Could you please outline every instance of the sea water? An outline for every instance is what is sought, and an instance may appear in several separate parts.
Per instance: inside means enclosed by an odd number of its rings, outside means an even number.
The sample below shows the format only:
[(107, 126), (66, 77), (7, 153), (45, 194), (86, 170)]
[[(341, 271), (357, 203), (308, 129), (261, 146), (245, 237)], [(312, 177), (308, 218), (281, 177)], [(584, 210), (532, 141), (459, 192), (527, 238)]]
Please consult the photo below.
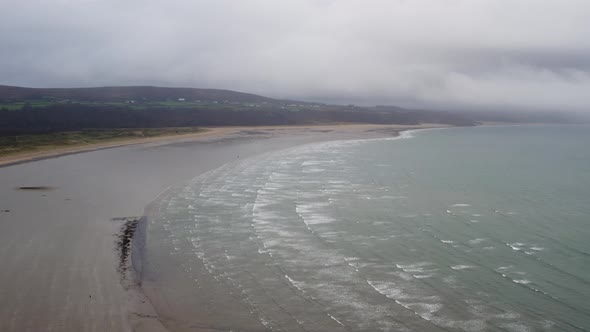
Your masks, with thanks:
[[(508, 126), (442, 129), (406, 132), (397, 138), (340, 141), (312, 144), (238, 161), (202, 175), (177, 188), (158, 202), (158, 211), (149, 224), (149, 239), (158, 241), (161, 261), (176, 255), (173, 264), (167, 264), (167, 272), (191, 277), (192, 265), (201, 264), (216, 281), (231, 291), (268, 330), (437, 331), (590, 331), (590, 126)], [(182, 300), (190, 307), (190, 298)]]

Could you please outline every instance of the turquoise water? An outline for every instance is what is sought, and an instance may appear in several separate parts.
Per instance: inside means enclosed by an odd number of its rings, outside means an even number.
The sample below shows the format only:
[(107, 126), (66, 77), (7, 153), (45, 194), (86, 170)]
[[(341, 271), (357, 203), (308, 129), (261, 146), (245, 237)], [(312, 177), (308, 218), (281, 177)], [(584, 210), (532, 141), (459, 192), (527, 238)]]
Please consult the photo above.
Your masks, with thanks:
[[(351, 331), (583, 331), (590, 330), (590, 163), (590, 127), (578, 126), (514, 126), (445, 129), (404, 133), (400, 138), (319, 143), (243, 160), (202, 175), (158, 201), (159, 211), (149, 226), (149, 238), (167, 253), (152, 259), (164, 261), (174, 256), (166, 265), (167, 274), (176, 273), (190, 277), (197, 264), (204, 265), (208, 274), (233, 292), (267, 330)], [(194, 283), (177, 287), (200, 287), (196, 275)], [(190, 308), (191, 296), (184, 296), (183, 303)]]

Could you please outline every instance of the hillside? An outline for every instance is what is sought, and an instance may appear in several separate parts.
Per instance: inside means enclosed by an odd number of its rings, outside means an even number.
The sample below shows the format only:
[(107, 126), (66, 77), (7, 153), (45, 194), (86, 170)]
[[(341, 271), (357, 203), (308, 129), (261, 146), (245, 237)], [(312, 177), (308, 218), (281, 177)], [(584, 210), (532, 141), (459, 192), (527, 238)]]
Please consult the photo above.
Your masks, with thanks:
[(560, 113), (517, 113), (508, 111), (482, 112), (415, 110), (391, 106), (361, 107), (350, 105), (333, 105), (274, 99), (247, 93), (214, 89), (176, 88), (151, 87), (147, 86), (82, 88), (41, 89), (5, 86), (0, 86), (0, 136), (94, 129), (187, 127), (218, 126), (297, 125), (345, 123), (390, 124), (405, 124), (436, 123), (465, 126), (474, 125), (481, 121), (524, 122), (572, 122), (572, 118)]
[(28, 100), (51, 99), (61, 99), (80, 100), (104, 102), (111, 101), (141, 101), (146, 100), (150, 101), (173, 100), (183, 99), (193, 101), (209, 101), (252, 102), (256, 103), (269, 102), (277, 102), (273, 99), (252, 94), (218, 89), (177, 88), (146, 86), (97, 87), (89, 88), (30, 88), (0, 85), (0, 100)]

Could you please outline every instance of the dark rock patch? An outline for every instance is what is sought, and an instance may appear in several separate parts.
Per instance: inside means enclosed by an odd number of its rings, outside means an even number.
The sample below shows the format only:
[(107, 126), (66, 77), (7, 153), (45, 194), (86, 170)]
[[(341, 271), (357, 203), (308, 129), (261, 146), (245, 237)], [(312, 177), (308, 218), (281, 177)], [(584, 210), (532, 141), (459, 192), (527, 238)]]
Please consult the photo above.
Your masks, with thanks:
[(115, 241), (117, 253), (119, 258), (118, 271), (122, 279), (126, 279), (127, 271), (128, 267), (130, 266), (129, 259), (131, 251), (131, 247), (135, 231), (141, 218), (139, 217), (123, 217), (121, 218), (113, 218), (112, 221), (122, 221), (124, 222), (119, 232), (116, 236), (116, 241)]
[(32, 190), (39, 191), (47, 191), (56, 189), (54, 187), (46, 186), (22, 186), (15, 189), (20, 190), (29, 190), (34, 191)]

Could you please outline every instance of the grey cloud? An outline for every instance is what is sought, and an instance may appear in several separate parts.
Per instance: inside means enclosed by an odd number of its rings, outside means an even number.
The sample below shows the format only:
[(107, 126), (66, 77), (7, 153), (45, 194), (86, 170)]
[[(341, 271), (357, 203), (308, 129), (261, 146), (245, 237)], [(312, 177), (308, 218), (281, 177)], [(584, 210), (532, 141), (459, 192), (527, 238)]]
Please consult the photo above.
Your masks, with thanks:
[(345, 103), (386, 104), (427, 108), (460, 108), (464, 109), (497, 108), (555, 110), (586, 110), (590, 104), (590, 41), (590, 3), (585, 0), (411, 0), (323, 0), (250, 0), (246, 1), (214, 0), (205, 1), (191, 0), (126, 0), (4, 0), (0, 12), (0, 83), (30, 86), (84, 86), (141, 84), (227, 88), (278, 97)]

